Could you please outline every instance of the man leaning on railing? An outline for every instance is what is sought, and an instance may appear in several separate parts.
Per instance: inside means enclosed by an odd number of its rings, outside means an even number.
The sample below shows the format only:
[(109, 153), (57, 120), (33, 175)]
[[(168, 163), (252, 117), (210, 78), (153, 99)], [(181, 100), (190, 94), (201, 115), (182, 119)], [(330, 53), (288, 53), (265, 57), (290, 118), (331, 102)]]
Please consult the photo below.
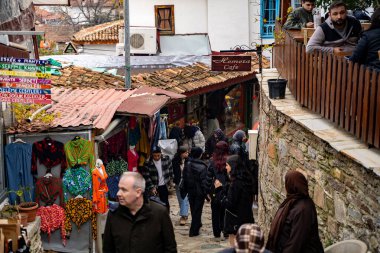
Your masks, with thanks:
[(333, 53), (338, 55), (342, 55), (348, 52), (352, 52), (356, 45), (360, 35), (362, 29), (361, 25), (359, 21), (353, 17), (347, 15), (347, 8), (346, 4), (341, 1), (338, 1), (331, 4), (329, 8), (329, 16), (324, 23), (317, 28), (310, 39), (306, 47), (306, 52), (309, 53), (313, 52), (315, 50), (321, 50), (322, 52), (326, 52)]

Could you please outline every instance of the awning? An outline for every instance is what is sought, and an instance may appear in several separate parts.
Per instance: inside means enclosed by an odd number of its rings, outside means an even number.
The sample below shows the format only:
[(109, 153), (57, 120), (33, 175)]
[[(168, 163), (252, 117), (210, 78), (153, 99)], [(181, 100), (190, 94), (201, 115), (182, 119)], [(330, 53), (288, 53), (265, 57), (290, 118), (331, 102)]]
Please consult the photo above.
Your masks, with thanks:
[(126, 115), (124, 114), (139, 115), (144, 115), (150, 117), (154, 116), (154, 114), (162, 108), (171, 98), (167, 96), (160, 96), (146, 93), (142, 94), (138, 94), (134, 94), (127, 99), (123, 101), (116, 111), (116, 113)]

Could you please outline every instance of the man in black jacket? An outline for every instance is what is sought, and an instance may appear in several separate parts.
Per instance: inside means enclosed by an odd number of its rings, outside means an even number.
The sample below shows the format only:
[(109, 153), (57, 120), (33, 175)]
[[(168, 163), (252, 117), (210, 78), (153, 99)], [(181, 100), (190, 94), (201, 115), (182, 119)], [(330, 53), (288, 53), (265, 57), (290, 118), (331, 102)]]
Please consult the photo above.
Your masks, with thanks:
[(175, 237), (172, 223), (165, 207), (154, 202), (144, 201), (145, 180), (139, 173), (133, 172), (125, 172), (122, 176), (119, 183), (119, 190), (117, 194), (120, 205), (114, 210), (109, 211), (104, 234), (103, 247), (103, 253), (130, 253), (153, 252), (161, 253), (177, 252)]
[(181, 191), (182, 199), (188, 194), (192, 219), (189, 234), (190, 237), (197, 236), (199, 235), (199, 231), (202, 225), (201, 221), (201, 217), (205, 198), (207, 193), (207, 185), (206, 181), (207, 173), (207, 166), (205, 162), (200, 159), (202, 155), (203, 151), (200, 147), (195, 147), (191, 149), (190, 157), (188, 161), (185, 165), (183, 176), (183, 183)]

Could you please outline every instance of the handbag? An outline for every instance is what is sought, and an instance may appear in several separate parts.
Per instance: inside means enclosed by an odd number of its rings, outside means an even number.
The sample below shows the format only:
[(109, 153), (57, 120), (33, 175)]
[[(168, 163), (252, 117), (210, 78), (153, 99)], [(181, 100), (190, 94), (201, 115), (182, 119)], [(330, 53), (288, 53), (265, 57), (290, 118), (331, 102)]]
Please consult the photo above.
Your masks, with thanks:
[(238, 216), (230, 211), (226, 208), (225, 210), (224, 223), (224, 233), (229, 234), (236, 234), (239, 227), (239, 220)]

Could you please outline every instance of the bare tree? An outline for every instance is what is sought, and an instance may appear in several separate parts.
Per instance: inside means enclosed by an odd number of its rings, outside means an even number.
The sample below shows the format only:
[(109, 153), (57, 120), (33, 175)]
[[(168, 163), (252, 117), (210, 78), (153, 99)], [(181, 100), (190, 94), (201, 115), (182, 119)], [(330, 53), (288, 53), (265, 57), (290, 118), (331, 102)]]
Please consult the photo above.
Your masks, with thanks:
[(71, 6), (69, 7), (64, 7), (62, 6), (53, 8), (57, 12), (62, 15), (63, 19), (63, 23), (69, 24), (75, 27), (92, 26), (100, 24), (118, 19), (121, 4), (119, 0), (70, 0)]

